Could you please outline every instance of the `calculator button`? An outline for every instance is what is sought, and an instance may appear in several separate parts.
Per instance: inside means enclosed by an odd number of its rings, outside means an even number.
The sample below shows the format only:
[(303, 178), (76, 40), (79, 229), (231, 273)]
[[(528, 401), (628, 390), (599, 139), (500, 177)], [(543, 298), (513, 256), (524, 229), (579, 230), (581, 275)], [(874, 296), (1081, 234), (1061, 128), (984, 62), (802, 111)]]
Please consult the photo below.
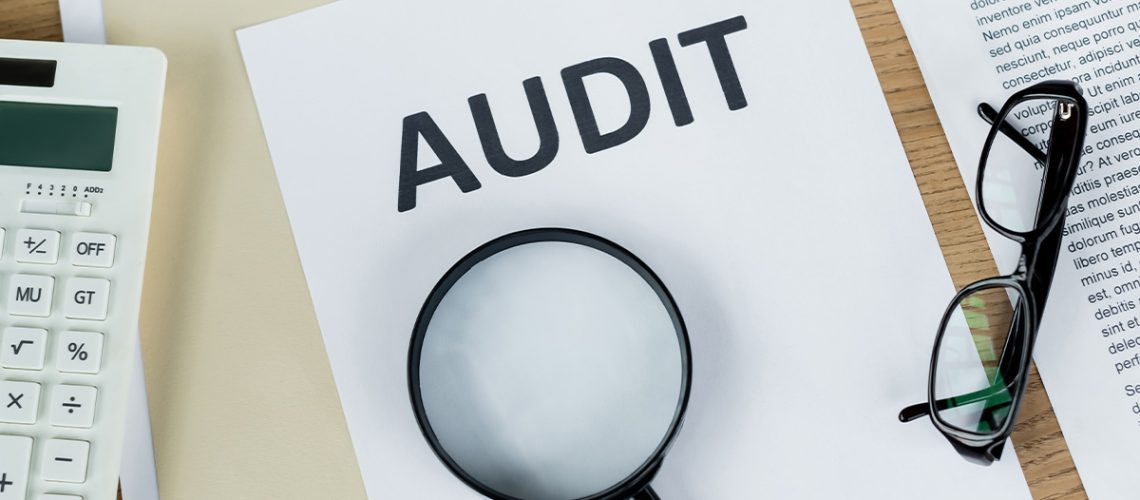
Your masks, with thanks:
[(58, 258), (60, 233), (55, 231), (31, 229), (22, 229), (17, 231), (15, 249), (16, 247), (16, 261), (25, 263), (55, 264)]
[(71, 264), (78, 266), (108, 268), (113, 265), (116, 242), (116, 237), (113, 235), (97, 233), (76, 233), (71, 248)]
[(65, 317), (75, 319), (104, 320), (106, 316), (110, 286), (110, 282), (106, 280), (87, 278), (70, 278), (67, 283), (63, 309)]
[(4, 331), (0, 346), (0, 367), (12, 369), (31, 370), (42, 370), (44, 366), (46, 347), (46, 331), (42, 329), (15, 327), (7, 327)]
[(72, 495), (56, 494), (45, 494), (40, 496), (39, 496), (37, 500), (84, 500), (81, 496)]
[(92, 428), (94, 420), (96, 400), (98, 391), (95, 387), (67, 385), (58, 385), (53, 391), (51, 417), (51, 424), (57, 427)]
[(40, 385), (32, 382), (0, 381), (0, 422), (18, 424), (34, 424), (37, 418), (40, 389)]
[(0, 435), (0, 500), (25, 500), (33, 443), (33, 438), (21, 436)]
[(103, 334), (91, 332), (80, 332), (68, 331), (59, 335), (56, 351), (57, 368), (60, 372), (69, 373), (95, 374), (100, 372), (103, 343)]
[(51, 315), (53, 292), (54, 294), (54, 278), (46, 276), (32, 275), (13, 275), (8, 288), (7, 304), (9, 313), (13, 315), (47, 317)]
[(81, 483), (86, 482), (88, 456), (90, 448), (90, 443), (83, 441), (56, 439), (52, 439), (46, 442), (42, 455), (41, 473), (43, 480), (55, 482)]

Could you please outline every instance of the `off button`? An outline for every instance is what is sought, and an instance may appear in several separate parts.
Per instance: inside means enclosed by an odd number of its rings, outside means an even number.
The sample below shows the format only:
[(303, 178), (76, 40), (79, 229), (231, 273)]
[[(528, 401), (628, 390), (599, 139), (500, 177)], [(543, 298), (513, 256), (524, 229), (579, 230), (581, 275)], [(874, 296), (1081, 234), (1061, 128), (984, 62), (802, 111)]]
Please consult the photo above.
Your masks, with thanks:
[(108, 268), (113, 266), (116, 243), (116, 239), (114, 235), (98, 233), (76, 233), (71, 246), (71, 263), (76, 266)]

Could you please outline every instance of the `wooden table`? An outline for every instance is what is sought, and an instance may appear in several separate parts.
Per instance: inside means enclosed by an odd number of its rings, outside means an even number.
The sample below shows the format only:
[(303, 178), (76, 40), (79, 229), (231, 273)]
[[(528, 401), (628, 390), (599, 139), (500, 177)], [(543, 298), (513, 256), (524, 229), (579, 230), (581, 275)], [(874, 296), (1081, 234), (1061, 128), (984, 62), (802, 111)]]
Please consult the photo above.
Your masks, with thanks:
[[(998, 273), (993, 261), (913, 54), (890, 0), (851, 0), (868, 48), (955, 284), (960, 286)], [(1087, 498), (1039, 378), (1035, 369), (1013, 440), (1034, 497), (1043, 500)], [(0, 5), (0, 38), (58, 40), (62, 37), (57, 0), (1, 0)]]
[[(906, 151), (955, 285), (961, 287), (971, 282), (998, 274), (971, 202), (957, 168), (913, 53), (891, 2), (887, 0), (851, 0), (869, 51)], [(1070, 499), (1087, 498), (1035, 367), (1013, 438), (1026, 478), (1036, 499)]]

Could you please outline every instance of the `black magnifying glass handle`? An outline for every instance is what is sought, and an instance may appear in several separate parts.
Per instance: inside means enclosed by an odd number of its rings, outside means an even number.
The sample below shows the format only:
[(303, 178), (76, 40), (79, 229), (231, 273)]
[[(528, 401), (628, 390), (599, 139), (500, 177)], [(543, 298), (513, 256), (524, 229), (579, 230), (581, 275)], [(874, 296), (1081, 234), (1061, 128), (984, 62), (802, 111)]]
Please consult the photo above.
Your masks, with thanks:
[(660, 498), (651, 487), (648, 486), (642, 490), (634, 496), (631, 500), (660, 500)]

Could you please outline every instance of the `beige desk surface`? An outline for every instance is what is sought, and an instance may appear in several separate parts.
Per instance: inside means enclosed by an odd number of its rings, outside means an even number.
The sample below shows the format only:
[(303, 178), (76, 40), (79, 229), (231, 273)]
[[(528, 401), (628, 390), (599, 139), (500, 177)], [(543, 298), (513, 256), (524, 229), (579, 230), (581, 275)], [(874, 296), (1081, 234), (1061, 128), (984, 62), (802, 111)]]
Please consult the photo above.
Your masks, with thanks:
[[(171, 62), (142, 327), (163, 500), (364, 498), (364, 493), (268, 156), (242, 69), (233, 30), (321, 4), (324, 0), (230, 1), (105, 0), (112, 43), (149, 43), (165, 50)], [(851, 0), (956, 285), (997, 274), (996, 270), (910, 47), (890, 0)], [(1035, 499), (1087, 499), (1041, 383), (1034, 373), (1014, 442)], [(1, 0), (0, 38), (60, 39), (57, 0)], [(226, 103), (226, 109), (204, 109), (195, 105), (203, 101)], [(203, 147), (179, 136), (226, 143)]]

